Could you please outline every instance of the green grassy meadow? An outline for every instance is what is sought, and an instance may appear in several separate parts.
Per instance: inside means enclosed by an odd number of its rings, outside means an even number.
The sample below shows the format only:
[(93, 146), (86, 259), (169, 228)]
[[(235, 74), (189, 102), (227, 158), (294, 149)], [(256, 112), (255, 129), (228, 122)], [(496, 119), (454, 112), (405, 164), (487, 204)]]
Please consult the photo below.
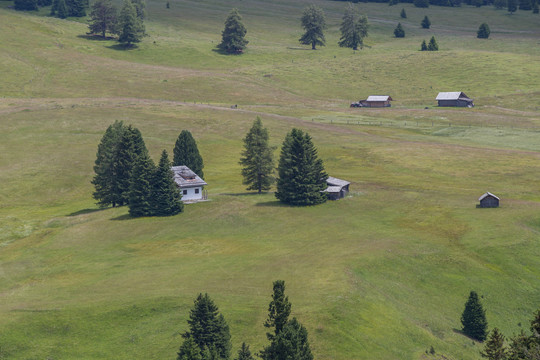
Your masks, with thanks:
[[(499, 327), (506, 336), (525, 330), (540, 300), (540, 16), (522, 10), (513, 14), (487, 7), (414, 9), (413, 5), (357, 4), (372, 24), (365, 48), (356, 52), (338, 47), (339, 25), (346, 2), (316, 0), (327, 15), (327, 45), (314, 52), (299, 44), (301, 11), (309, 1), (253, 0), (172, 0), (168, 10), (164, 1), (148, 0), (147, 37), (133, 50), (118, 50), (113, 40), (89, 40), (84, 20), (48, 18), (46, 9), (27, 14), (10, 10), (11, 1), (0, 2), (0, 359), (175, 359), (188, 314), (198, 292), (209, 292), (231, 327), (234, 354), (244, 340), (255, 353), (266, 344), (264, 323), (274, 280), (285, 279), (293, 314), (307, 327), (315, 359), (479, 359), (482, 346), (460, 334), (460, 317), (470, 289), (481, 294), (490, 328)], [(94, 156), (104, 130), (116, 119), (140, 128), (154, 161), (165, 148), (170, 154), (180, 130), (189, 129), (197, 140), (204, 162), (210, 202), (187, 205), (183, 214), (168, 218), (130, 218), (126, 207), (100, 210), (91, 198)], [(296, 126), (310, 133), (330, 175), (352, 181), (350, 197), (314, 207), (298, 208), (281, 205), (271, 192), (260, 196), (245, 191), (238, 164), (243, 138), (256, 116), (260, 116), (278, 150), (286, 133)], [(248, 30), (248, 49), (242, 56), (224, 56), (215, 51), (227, 13), (237, 6)], [(436, 108), (435, 97), (439, 91), (462, 91), (476, 100), (474, 109)], [(389, 94), (395, 99), (391, 109), (348, 109), (349, 102), (375, 94)], [(503, 199), (499, 209), (476, 209), (477, 198), (488, 190)], [(420, 43), (435, 35), (441, 49), (437, 52), (419, 52)], [(476, 30), (483, 21), (493, 30), (489, 40), (476, 39)], [(406, 31), (405, 39), (393, 39), (392, 31), (400, 20)], [(425, 14), (433, 21), (430, 31), (419, 28)], [(402, 6), (409, 18), (398, 17)], [(433, 345), (435, 356), (425, 353)]]

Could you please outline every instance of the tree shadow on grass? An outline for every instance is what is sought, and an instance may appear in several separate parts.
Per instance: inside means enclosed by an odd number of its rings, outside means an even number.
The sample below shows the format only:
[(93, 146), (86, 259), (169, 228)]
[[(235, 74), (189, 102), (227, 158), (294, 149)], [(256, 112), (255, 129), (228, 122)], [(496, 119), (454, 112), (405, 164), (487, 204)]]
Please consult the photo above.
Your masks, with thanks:
[(81, 34), (76, 36), (78, 37), (78, 38), (95, 41), (108, 41), (117, 39), (115, 37), (107, 36), (104, 39), (101, 35), (89, 34)]
[(91, 209), (84, 209), (73, 212), (68, 215), (67, 216), (71, 217), (81, 215), (88, 214), (101, 211), (104, 210), (106, 210), (106, 208), (95, 208)]
[(139, 47), (135, 44), (129, 44), (131, 45), (123, 44), (115, 44), (113, 45), (107, 46), (107, 48), (120, 51), (133, 50), (138, 48)]
[(120, 216), (112, 218), (109, 220), (116, 221), (121, 221), (135, 219), (135, 218), (128, 214), (125, 214)]
[(233, 56), (237, 55), (241, 55), (245, 52), (230, 53), (216, 47), (217, 48), (213, 48), (212, 51), (221, 55), (229, 56), (229, 55)]
[(313, 49), (305, 47), (287, 47), (288, 50), (301, 50), (312, 51)]
[(263, 192), (260, 194), (259, 194), (256, 192), (244, 192), (240, 193), (223, 193), (220, 195), (231, 196), (255, 196), (260, 195), (269, 194), (269, 192)]
[(278, 200), (274, 200), (276, 201), (270, 201), (262, 202), (255, 204), (255, 206), (260, 207), (293, 207), (293, 206), (283, 203)]

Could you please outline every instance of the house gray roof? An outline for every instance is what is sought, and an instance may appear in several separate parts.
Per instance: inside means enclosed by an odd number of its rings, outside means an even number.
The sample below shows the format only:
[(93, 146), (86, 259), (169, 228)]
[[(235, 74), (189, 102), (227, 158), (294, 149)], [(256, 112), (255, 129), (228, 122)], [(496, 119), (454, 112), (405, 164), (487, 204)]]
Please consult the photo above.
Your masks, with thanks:
[(175, 183), (181, 188), (197, 187), (207, 185), (207, 183), (203, 180), (190, 169), (186, 166), (175, 166), (171, 167), (172, 172), (173, 171)]
[(479, 201), (480, 201), (489, 196), (496, 198), (498, 200), (500, 200), (497, 196), (489, 192), (486, 192), (486, 193), (482, 195), (479, 199)]
[(382, 96), (370, 95), (372, 96), (367, 96), (369, 97), (365, 100), (368, 101), (373, 101), (377, 102), (382, 101), (392, 101), (392, 98), (389, 96)]
[(350, 182), (344, 180), (329, 176), (326, 181), (329, 187), (336, 186), (341, 188), (342, 187), (350, 184)]
[(340, 186), (328, 186), (324, 191), (324, 192), (333, 193), (339, 193), (341, 191), (342, 187)]
[(465, 93), (461, 92), (439, 92), (436, 98), (436, 100), (456, 100), (460, 99), (465, 100), (471, 100)]

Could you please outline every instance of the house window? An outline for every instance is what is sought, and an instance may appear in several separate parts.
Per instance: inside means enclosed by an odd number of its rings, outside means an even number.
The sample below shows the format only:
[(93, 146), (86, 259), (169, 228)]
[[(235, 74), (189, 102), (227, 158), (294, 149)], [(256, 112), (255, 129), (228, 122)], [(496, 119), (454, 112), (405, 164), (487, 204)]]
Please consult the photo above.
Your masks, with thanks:
[(183, 195), (187, 195), (188, 192), (187, 189), (185, 190), (183, 190)]
[(199, 194), (199, 188), (196, 188), (195, 190), (195, 194)]

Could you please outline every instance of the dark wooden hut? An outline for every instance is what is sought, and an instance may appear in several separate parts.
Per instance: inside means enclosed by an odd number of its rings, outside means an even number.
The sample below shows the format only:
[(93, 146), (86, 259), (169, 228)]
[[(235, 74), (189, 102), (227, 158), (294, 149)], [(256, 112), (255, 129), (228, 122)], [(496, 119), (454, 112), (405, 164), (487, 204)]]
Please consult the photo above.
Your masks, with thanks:
[(499, 203), (500, 199), (495, 195), (489, 192), (484, 193), (479, 199), (480, 203), (477, 207), (482, 208), (494, 208), (499, 207)]
[(371, 95), (365, 100), (361, 100), (360, 103), (363, 107), (373, 107), (377, 108), (384, 107), (389, 107), (391, 106), (390, 101), (394, 101), (393, 100), (390, 96), (378, 96)]
[(436, 98), (438, 102), (438, 106), (443, 107), (473, 107), (474, 105), (473, 100), (466, 95), (465, 93), (461, 92), (440, 92)]
[(345, 197), (349, 192), (349, 188), (350, 182), (336, 178), (332, 177), (328, 177), (327, 182), (327, 189), (325, 190), (330, 200), (338, 200)]

